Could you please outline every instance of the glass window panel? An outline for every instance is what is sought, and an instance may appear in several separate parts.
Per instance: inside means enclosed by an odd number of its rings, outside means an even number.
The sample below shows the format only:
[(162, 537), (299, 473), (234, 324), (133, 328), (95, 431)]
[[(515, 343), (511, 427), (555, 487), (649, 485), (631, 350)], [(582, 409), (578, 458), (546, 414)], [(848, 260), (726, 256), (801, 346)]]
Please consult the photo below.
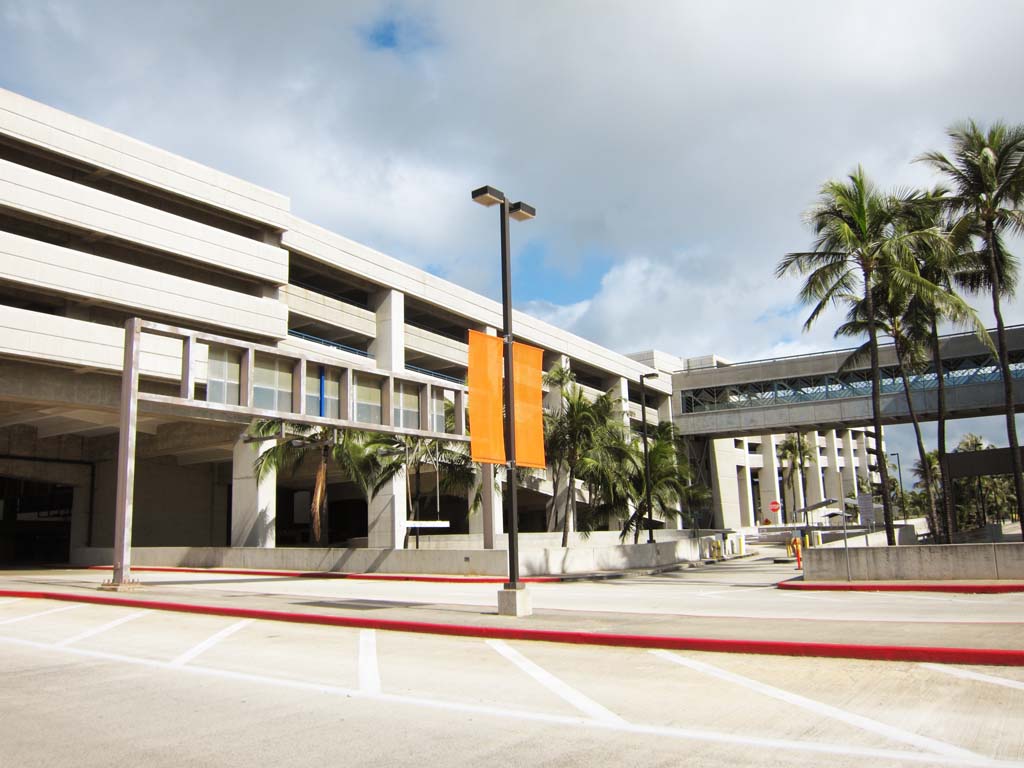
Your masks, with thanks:
[(373, 405), (359, 402), (356, 406), (356, 420), (363, 423), (381, 424), (381, 407), (378, 405)]
[(369, 379), (361, 377), (356, 377), (356, 398), (358, 402), (379, 405), (381, 404), (381, 390), (379, 381), (374, 379)]
[(231, 404), (238, 404), (241, 352), (224, 347), (210, 346), (208, 350), (207, 389), (207, 401)]
[(274, 410), (275, 402), (275, 391), (271, 389), (256, 387), (253, 394), (254, 400), (254, 407), (267, 410)]
[(305, 414), (313, 416), (318, 416), (320, 412), (319, 409), (319, 395), (318, 391), (311, 393), (311, 390), (307, 389), (305, 405)]
[(257, 355), (254, 366), (254, 385), (258, 387), (274, 388), (276, 385), (276, 361), (272, 359), (268, 359)]
[(207, 401), (211, 402), (222, 403), (226, 403), (225, 395), (226, 389), (225, 382), (211, 378), (207, 382)]

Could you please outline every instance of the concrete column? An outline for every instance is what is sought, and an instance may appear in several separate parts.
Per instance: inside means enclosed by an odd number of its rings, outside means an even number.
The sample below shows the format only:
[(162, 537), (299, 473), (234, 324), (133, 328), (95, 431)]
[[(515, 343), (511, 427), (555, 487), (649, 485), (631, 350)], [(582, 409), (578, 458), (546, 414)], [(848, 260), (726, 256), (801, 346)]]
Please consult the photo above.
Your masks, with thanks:
[(72, 551), (77, 548), (83, 547), (87, 545), (89, 533), (88, 528), (90, 522), (89, 517), (90, 494), (92, 490), (88, 484), (80, 484), (76, 483), (73, 487), (72, 507), (70, 537), (70, 547)]
[(136, 464), (136, 454), (139, 377), (138, 371), (141, 343), (141, 319), (132, 317), (126, 321), (124, 335), (124, 352), (120, 399), (119, 439), (116, 463), (117, 469), (113, 576), (109, 585), (103, 585), (115, 590), (131, 588), (132, 582), (130, 570), (131, 559), (134, 487)]
[(841, 438), (843, 454), (843, 466), (841, 470), (843, 491), (843, 498), (856, 498), (857, 493), (856, 472), (856, 461), (854, 458), (854, 440), (852, 432), (847, 429), (842, 432)]
[(666, 421), (671, 422), (673, 419), (672, 394), (660, 396), (658, 400), (658, 419), (660, 423)]
[(408, 504), (404, 470), (375, 495), (368, 507), (368, 548), (399, 549), (404, 548)]
[(743, 440), (745, 455), (741, 464), (737, 468), (737, 476), (739, 504), (739, 526), (746, 527), (753, 525), (753, 511), (754, 507), (753, 502), (751, 475), (749, 464), (749, 452), (747, 448), (746, 440)]
[(374, 357), (379, 369), (394, 371), (404, 370), (405, 361), (404, 348), (404, 293), (389, 289), (380, 291), (371, 298), (371, 309), (375, 312), (376, 324), (376, 336), (369, 346), (369, 351)]
[(772, 514), (770, 507), (772, 501), (781, 501), (779, 478), (779, 464), (776, 449), (775, 437), (769, 433), (761, 436), (763, 466), (759, 475), (759, 486), (761, 513), (763, 517), (768, 517), (774, 524), (781, 521), (781, 511)]
[(857, 459), (856, 472), (858, 477), (862, 478), (861, 482), (866, 482), (870, 483), (872, 481), (871, 472), (869, 468), (871, 464), (871, 456), (868, 452), (868, 439), (866, 435), (863, 431), (856, 432)]
[(233, 450), (231, 510), (231, 546), (273, 548), (276, 544), (276, 472), (270, 472), (261, 480), (257, 480), (254, 462), (258, 456), (273, 447), (273, 441), (247, 443), (239, 439)]
[[(402, 471), (380, 490), (368, 506), (368, 544), (369, 548), (398, 549), (404, 547), (408, 504), (405, 471)], [(369, 347), (369, 351), (375, 358), (378, 369), (389, 371), (403, 371), (405, 366), (404, 344), (404, 294), (399, 291), (388, 289), (377, 292), (371, 299), (371, 307), (375, 313), (376, 323), (376, 337)], [(392, 394), (393, 381), (389, 378), (382, 389), (382, 423), (392, 424), (393, 407)]]
[(612, 397), (619, 400), (622, 411), (622, 417), (624, 426), (628, 428), (630, 424), (629, 407), (629, 393), (628, 389), (629, 381), (625, 377), (621, 377), (614, 381), (611, 387), (607, 390)]
[(827, 464), (825, 468), (824, 486), (825, 498), (835, 498), (842, 504), (843, 494), (843, 483), (842, 476), (839, 466), (837, 434), (835, 430), (830, 430), (825, 433), (826, 444), (825, 449), (825, 457)]
[(714, 522), (715, 527), (727, 527), (734, 528), (739, 526), (740, 505), (737, 470), (741, 458), (737, 454), (733, 438), (724, 438), (711, 441), (711, 467)]
[(495, 545), (495, 537), (503, 533), (503, 500), (500, 483), (497, 479), (495, 465), (485, 464), (481, 467), (480, 481), (481, 508), (469, 517), (469, 533), (482, 534), (484, 549), (493, 549)]
[(807, 432), (807, 441), (810, 445), (810, 455), (806, 475), (806, 502), (808, 506), (821, 502), (825, 498), (822, 478), (819, 439), (818, 431)]

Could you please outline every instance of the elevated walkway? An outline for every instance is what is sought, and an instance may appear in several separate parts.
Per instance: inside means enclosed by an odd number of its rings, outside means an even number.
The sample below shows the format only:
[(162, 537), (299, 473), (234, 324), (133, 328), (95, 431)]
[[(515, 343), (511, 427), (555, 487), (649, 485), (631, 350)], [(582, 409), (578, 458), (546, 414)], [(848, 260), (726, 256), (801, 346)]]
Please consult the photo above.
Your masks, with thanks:
[[(681, 393), (681, 412), (674, 421), (680, 432), (687, 435), (716, 437), (752, 435), (796, 429), (827, 429), (868, 425), (871, 420), (871, 376), (867, 360), (842, 371), (853, 349), (728, 364), (715, 358), (708, 367), (686, 369), (673, 374), (673, 389)], [(1003, 412), (1002, 381), (997, 359), (972, 333), (942, 336), (943, 378), (946, 388), (947, 410), (951, 418), (993, 415)], [(907, 423), (910, 419), (893, 344), (880, 347), (882, 416), (883, 424)], [(915, 409), (924, 420), (938, 418), (938, 372), (932, 364), (908, 376)], [(1015, 393), (1019, 400), (1024, 398), (1024, 324), (1006, 329)]]

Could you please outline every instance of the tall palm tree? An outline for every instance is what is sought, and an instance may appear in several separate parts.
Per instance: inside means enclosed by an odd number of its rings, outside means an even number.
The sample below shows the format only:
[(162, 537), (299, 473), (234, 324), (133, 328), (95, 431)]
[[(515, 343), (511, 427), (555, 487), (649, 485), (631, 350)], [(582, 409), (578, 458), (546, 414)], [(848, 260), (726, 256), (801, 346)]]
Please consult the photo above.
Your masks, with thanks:
[[(920, 466), (929, 466), (919, 417), (912, 393), (910, 375), (921, 368), (927, 356), (927, 347), (930, 342), (936, 316), (949, 318), (959, 322), (971, 320), (983, 335), (985, 331), (975, 313), (958, 297), (938, 289), (921, 290), (919, 285), (911, 286), (904, 282), (881, 280), (873, 289), (876, 330), (892, 339), (906, 404), (914, 430)], [(859, 301), (851, 306), (847, 321), (836, 330), (836, 336), (863, 336), (867, 326), (866, 302)], [(941, 533), (934, 482), (923, 486), (927, 502), (927, 516), (932, 534), (938, 539)], [(857, 364), (867, 353), (866, 343), (850, 355), (844, 363), (844, 368)]]
[[(920, 203), (908, 215), (915, 217), (921, 226), (936, 227), (947, 232), (948, 245), (936, 248), (931, 242), (919, 243), (915, 250), (915, 258), (920, 275), (948, 296), (956, 297), (955, 278), (968, 265), (970, 238), (969, 233), (963, 225), (957, 226), (946, 214), (948, 189), (937, 186), (925, 193)], [(913, 297), (908, 311), (918, 316), (920, 322), (927, 326), (926, 345), (929, 349), (937, 387), (937, 469), (941, 483), (941, 510), (946, 543), (950, 543), (957, 526), (957, 519), (950, 492), (951, 480), (947, 477), (946, 460), (947, 451), (946, 426), (948, 419), (944, 367), (939, 332), (940, 323), (947, 320), (957, 321), (956, 314), (930, 300), (926, 295), (918, 294)], [(974, 323), (977, 335), (988, 346), (992, 346), (988, 334), (972, 309), (970, 319)]]
[[(881, 398), (877, 332), (872, 288), (880, 278), (917, 285), (925, 283), (906, 263), (912, 260), (911, 251), (920, 241), (941, 240), (941, 233), (931, 228), (920, 230), (900, 226), (904, 211), (915, 202), (918, 194), (904, 192), (882, 194), (859, 166), (845, 181), (830, 180), (822, 186), (817, 204), (808, 212), (806, 218), (816, 237), (811, 251), (789, 253), (782, 258), (776, 270), (778, 278), (794, 272), (807, 277), (798, 295), (803, 302), (815, 305), (804, 326), (806, 331), (831, 305), (848, 304), (863, 299), (865, 303), (872, 385), (872, 421), (876, 442), (876, 451), (881, 452)], [(896, 544), (891, 501), (883, 492), (883, 506), (887, 540), (890, 546)], [(880, 459), (877, 463), (883, 488), (889, 488), (887, 463)]]
[(615, 409), (614, 402), (610, 395), (604, 394), (592, 402), (586, 397), (581, 387), (571, 384), (562, 391), (562, 411), (550, 419), (548, 430), (548, 445), (551, 461), (563, 462), (567, 476), (567, 493), (563, 514), (562, 537), (562, 547), (567, 547), (569, 530), (576, 515), (576, 498), (575, 485), (584, 461), (599, 439), (603, 429), (607, 429)]
[(784, 463), (783, 478), (789, 486), (795, 509), (797, 496), (796, 492), (798, 481), (800, 485), (802, 498), (806, 507), (806, 483), (805, 470), (809, 462), (811, 449), (806, 436), (800, 433), (793, 433), (782, 440), (777, 447), (777, 454), (780, 461)]
[[(664, 518), (672, 520), (679, 518), (679, 502), (686, 493), (687, 468), (680, 464), (674, 428), (670, 422), (661, 422), (650, 434), (649, 452), (651, 499), (652, 508)], [(622, 527), (620, 538), (624, 539), (631, 531), (636, 545), (639, 541), (639, 536), (647, 518), (646, 497), (646, 475), (642, 455), (642, 445), (633, 440), (631, 447), (636, 460), (630, 463), (632, 470), (628, 488), (633, 511), (627, 515)]]
[(958, 279), (964, 287), (975, 292), (985, 291), (990, 294), (997, 327), (998, 354), (1003, 383), (1008, 442), (1010, 447), (1017, 512), (1024, 520), (1024, 480), (1015, 421), (1014, 396), (1002, 310), (1002, 299), (1013, 296), (1017, 279), (1017, 260), (1006, 248), (1004, 236), (1024, 234), (1024, 126), (1007, 126), (998, 122), (985, 130), (973, 121), (954, 125), (947, 133), (953, 145), (950, 158), (940, 152), (927, 153), (919, 159), (927, 162), (946, 177), (952, 188), (947, 203), (976, 243), (973, 268), (961, 274)]
[(575, 382), (575, 376), (570, 368), (558, 365), (543, 374), (543, 383), (551, 389), (557, 389), (558, 394), (551, 409), (544, 413), (545, 449), (552, 481), (552, 494), (546, 505), (546, 529), (553, 532), (557, 526), (557, 503), (565, 473), (565, 465), (558, 448), (553, 442), (554, 429), (564, 409), (564, 393), (567, 387)]

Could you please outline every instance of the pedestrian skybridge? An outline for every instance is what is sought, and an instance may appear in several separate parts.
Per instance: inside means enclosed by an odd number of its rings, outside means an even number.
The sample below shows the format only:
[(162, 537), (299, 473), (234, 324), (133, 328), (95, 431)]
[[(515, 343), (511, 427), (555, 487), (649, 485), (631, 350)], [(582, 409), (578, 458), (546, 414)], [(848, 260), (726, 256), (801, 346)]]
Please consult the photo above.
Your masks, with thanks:
[[(715, 436), (774, 433), (796, 427), (810, 429), (860, 426), (871, 422), (871, 376), (867, 355), (854, 366), (844, 368), (853, 349), (738, 363), (715, 362), (707, 367), (686, 369), (673, 374), (673, 389), (678, 392), (676, 425), (683, 434)], [(948, 411), (951, 418), (997, 414), (1003, 411), (1001, 375), (996, 356), (972, 334), (956, 334), (941, 337), (942, 361)], [(911, 420), (892, 344), (880, 347), (883, 424), (905, 423)], [(923, 419), (936, 419), (939, 374), (931, 363), (908, 374), (914, 406)], [(1017, 402), (1024, 398), (1024, 324), (1006, 329)]]

